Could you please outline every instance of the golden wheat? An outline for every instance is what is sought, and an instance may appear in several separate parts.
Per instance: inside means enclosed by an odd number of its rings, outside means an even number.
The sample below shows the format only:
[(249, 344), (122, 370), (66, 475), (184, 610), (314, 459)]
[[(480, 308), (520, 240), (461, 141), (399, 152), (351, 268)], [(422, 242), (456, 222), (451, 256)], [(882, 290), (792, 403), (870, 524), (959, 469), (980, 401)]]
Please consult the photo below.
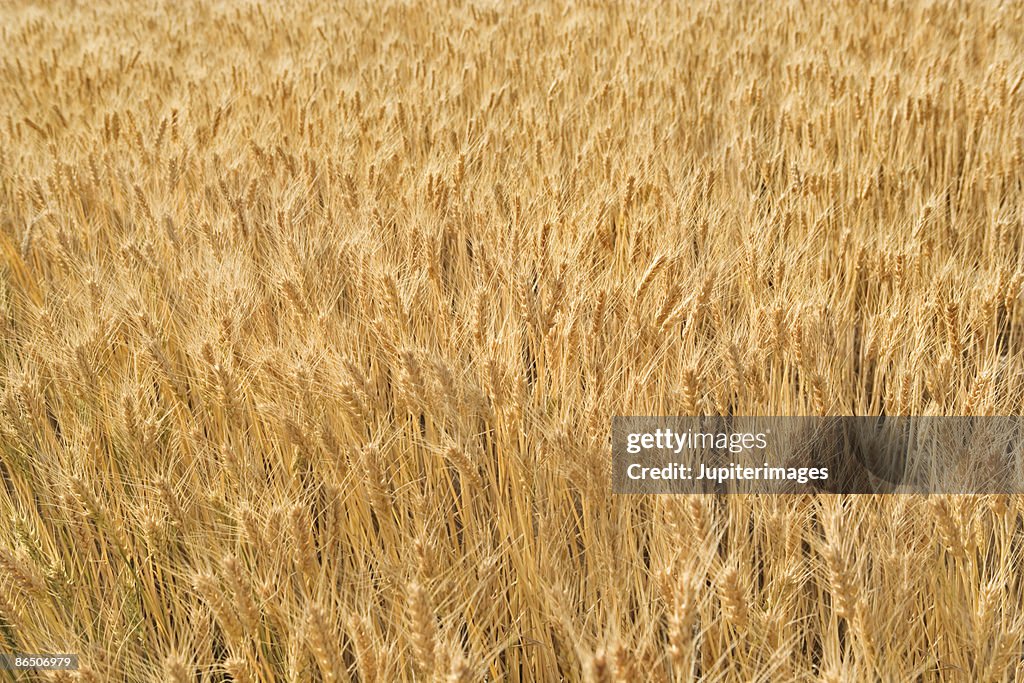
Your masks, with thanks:
[(678, 500), (611, 495), (609, 437), (611, 415), (732, 414), (1018, 414), (1024, 407), (1024, 243), (1024, 7), (1018, 2), (569, 2), (502, 3), (479, 0), (348, 2), (12, 2), (0, 3), (0, 520), (0, 611), (0, 652), (78, 652), (82, 668), (53, 680), (111, 681), (682, 680), (1024, 680), (1020, 499), (868, 499), (810, 496)]

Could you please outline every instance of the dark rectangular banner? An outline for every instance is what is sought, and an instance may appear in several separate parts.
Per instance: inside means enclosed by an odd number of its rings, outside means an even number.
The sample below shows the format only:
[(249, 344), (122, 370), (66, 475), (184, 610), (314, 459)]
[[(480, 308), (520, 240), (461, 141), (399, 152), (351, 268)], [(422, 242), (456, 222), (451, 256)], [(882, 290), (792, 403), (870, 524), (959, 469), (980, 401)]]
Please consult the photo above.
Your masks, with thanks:
[(612, 425), (613, 492), (628, 494), (775, 493), (850, 493), (979, 494), (1024, 492), (1024, 418), (1015, 416), (955, 417), (806, 417), (700, 416), (653, 417), (615, 416)]

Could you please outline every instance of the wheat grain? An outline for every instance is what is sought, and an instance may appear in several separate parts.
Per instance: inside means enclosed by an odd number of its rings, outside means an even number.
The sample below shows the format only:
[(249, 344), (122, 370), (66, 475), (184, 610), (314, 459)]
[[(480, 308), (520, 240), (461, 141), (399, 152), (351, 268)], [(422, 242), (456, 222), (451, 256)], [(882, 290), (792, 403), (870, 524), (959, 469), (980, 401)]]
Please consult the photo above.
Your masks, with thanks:
[[(417, 2), (277, 3), (36, 3), (14, 0), (0, 5), (0, 515), (0, 633), (7, 649), (43, 652), (60, 645), (81, 653), (79, 680), (674, 680), (1014, 680), (1020, 677), (1019, 500), (774, 498), (657, 500), (611, 495), (606, 438), (612, 415), (690, 414), (1017, 415), (1024, 405), (1021, 316), (1024, 69), (1018, 3), (555, 3)], [(979, 467), (1003, 455), (977, 451)]]

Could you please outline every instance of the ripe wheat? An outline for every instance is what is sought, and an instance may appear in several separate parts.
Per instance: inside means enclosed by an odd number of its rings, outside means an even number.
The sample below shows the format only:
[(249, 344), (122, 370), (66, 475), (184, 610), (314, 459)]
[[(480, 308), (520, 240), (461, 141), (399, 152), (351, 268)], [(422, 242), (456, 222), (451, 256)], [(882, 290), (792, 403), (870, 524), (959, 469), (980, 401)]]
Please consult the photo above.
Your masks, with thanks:
[(1019, 498), (868, 499), (809, 496), (683, 500), (610, 494), (610, 416), (693, 414), (1018, 414), (1024, 406), (1024, 244), (1024, 7), (1018, 2), (493, 2), (481, 0), (346, 2), (11, 2), (0, 3), (0, 520), (0, 608), (0, 652), (78, 652), (82, 667), (52, 680), (110, 681), (831, 680), (1019, 680), (1024, 670)]

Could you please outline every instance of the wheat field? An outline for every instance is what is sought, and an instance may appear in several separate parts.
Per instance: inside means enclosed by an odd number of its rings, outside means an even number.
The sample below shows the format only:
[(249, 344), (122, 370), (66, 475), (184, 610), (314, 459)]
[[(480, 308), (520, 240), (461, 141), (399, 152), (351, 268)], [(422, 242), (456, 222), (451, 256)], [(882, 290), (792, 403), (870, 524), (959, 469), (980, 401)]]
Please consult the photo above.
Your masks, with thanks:
[(0, 4), (0, 653), (78, 653), (78, 671), (6, 674), (12, 680), (149, 681), (1024, 681), (1023, 504), (1016, 496), (613, 496), (608, 435), (612, 415), (1016, 415), (1024, 409), (1024, 3), (991, 1), (523, 2), (452, 0), (309, 2), (6, 1)]

